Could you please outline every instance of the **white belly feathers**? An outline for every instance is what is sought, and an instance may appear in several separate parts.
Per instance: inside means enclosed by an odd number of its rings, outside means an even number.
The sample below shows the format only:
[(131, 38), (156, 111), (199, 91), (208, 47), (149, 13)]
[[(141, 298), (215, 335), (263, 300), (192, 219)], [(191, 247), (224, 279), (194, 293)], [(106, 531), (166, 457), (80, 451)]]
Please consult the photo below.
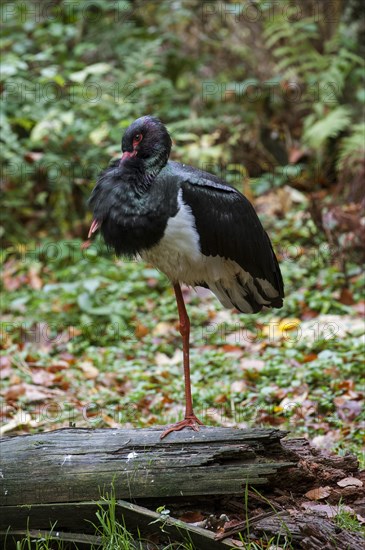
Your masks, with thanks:
[[(242, 311), (251, 312), (252, 308), (245, 298), (247, 292), (252, 293), (259, 304), (268, 305), (269, 301), (262, 297), (253, 283), (253, 277), (234, 261), (217, 256), (206, 256), (201, 253), (199, 236), (195, 224), (195, 219), (189, 206), (182, 201), (182, 193), (180, 189), (178, 197), (179, 210), (175, 216), (169, 219), (164, 235), (160, 242), (151, 248), (140, 253), (142, 259), (151, 264), (166, 275), (174, 283), (183, 283), (192, 286), (205, 282), (225, 307), (239, 307)], [(265, 290), (268, 296), (273, 294), (277, 295), (276, 289), (265, 280)], [(236, 282), (238, 276), (240, 283)]]

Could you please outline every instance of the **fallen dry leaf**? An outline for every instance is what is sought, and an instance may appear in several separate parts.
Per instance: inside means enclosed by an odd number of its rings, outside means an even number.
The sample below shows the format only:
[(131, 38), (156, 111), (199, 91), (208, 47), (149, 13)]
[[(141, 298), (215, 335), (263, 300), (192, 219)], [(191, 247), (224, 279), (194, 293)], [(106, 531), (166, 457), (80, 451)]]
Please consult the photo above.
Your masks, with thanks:
[(237, 380), (231, 384), (231, 393), (242, 393), (246, 391), (247, 391), (247, 383), (243, 380)]
[(311, 502), (304, 502), (301, 506), (305, 509), (307, 509), (321, 513), (321, 512), (327, 515), (328, 518), (332, 518), (336, 516), (342, 512), (348, 512), (355, 515), (354, 511), (349, 506), (341, 505), (343, 504), (337, 505), (329, 505), (319, 504)]
[(142, 338), (148, 334), (149, 332), (149, 331), (148, 327), (147, 327), (141, 323), (139, 323), (136, 325), (135, 332), (135, 336), (138, 338)]
[(347, 477), (337, 482), (337, 485), (341, 487), (354, 486), (362, 487), (363, 486), (363, 482), (360, 480), (356, 478), (352, 477)]
[(54, 384), (54, 380), (55, 376), (53, 373), (43, 369), (33, 369), (32, 372), (32, 380), (34, 384), (45, 386), (51, 386)]
[(285, 318), (280, 321), (279, 326), (279, 330), (281, 333), (285, 333), (286, 331), (297, 330), (300, 326), (301, 322), (300, 319), (296, 318)]
[(50, 372), (55, 372), (55, 373), (65, 369), (69, 367), (69, 362), (66, 361), (61, 359), (57, 359), (57, 362), (53, 364), (47, 366), (47, 370)]
[(242, 359), (240, 362), (240, 367), (245, 370), (251, 370), (258, 371), (262, 370), (265, 366), (265, 362), (263, 360), (257, 359)]
[(185, 511), (180, 517), (179, 515), (179, 519), (187, 523), (195, 523), (200, 522), (204, 520), (204, 516), (201, 512), (197, 511)]
[(114, 428), (120, 428), (120, 423), (116, 422), (113, 418), (108, 415), (104, 413), (102, 413), (102, 419), (109, 427)]
[(319, 487), (311, 490), (306, 493), (305, 492), (305, 496), (311, 500), (319, 500), (323, 499), (327, 497), (331, 494), (331, 489), (328, 485), (324, 487)]
[(260, 213), (270, 216), (280, 215), (284, 214), (290, 210), (293, 202), (291, 194), (288, 190), (288, 186), (285, 186), (285, 188), (278, 188), (273, 191), (259, 197), (255, 198), (255, 206)]
[(29, 151), (24, 154), (24, 158), (27, 162), (32, 163), (33, 163), (40, 160), (43, 157), (44, 153), (42, 152), (33, 151)]
[(354, 380), (346, 379), (348, 380), (343, 380), (338, 382), (337, 386), (339, 389), (343, 389), (349, 391), (355, 390), (354, 389), (355, 385)]
[(224, 344), (222, 347), (222, 349), (227, 355), (228, 353), (237, 357), (241, 357), (243, 353), (242, 347), (230, 344)]
[(270, 339), (270, 341), (274, 341), (277, 339), (288, 337), (288, 332), (295, 331), (299, 332), (301, 328), (301, 323), (300, 319), (296, 318), (286, 318), (282, 319), (275, 317), (271, 318), (270, 322), (262, 327), (262, 332), (264, 336)]
[(153, 336), (164, 336), (168, 334), (168, 333), (172, 331), (172, 326), (170, 323), (164, 322), (160, 322), (158, 323), (157, 323), (152, 332)]
[(41, 279), (39, 276), (39, 268), (36, 266), (31, 266), (28, 273), (29, 285), (30, 285), (32, 289), (38, 290), (42, 288), (43, 284)]
[(0, 368), (1, 370), (7, 368), (11, 366), (12, 361), (10, 356), (9, 355), (5, 355), (0, 357)]
[(361, 301), (353, 305), (353, 309), (359, 313), (360, 315), (365, 316), (365, 301)]
[(159, 352), (156, 353), (155, 358), (155, 363), (159, 366), (167, 366), (171, 365), (182, 364), (182, 359), (183, 359), (182, 355), (182, 350), (177, 349), (174, 354), (172, 358), (163, 353)]
[(78, 365), (81, 370), (82, 370), (84, 374), (86, 379), (96, 379), (99, 374), (99, 370), (93, 365), (91, 361), (87, 360), (83, 361), (81, 361)]
[(63, 374), (61, 373), (54, 375), (54, 380), (53, 385), (58, 387), (60, 389), (66, 391), (70, 388), (71, 385), (69, 380), (65, 378)]
[(354, 305), (355, 303), (352, 293), (349, 289), (345, 288), (343, 288), (338, 299), (339, 302), (345, 305)]
[[(230, 332), (229, 334), (225, 334), (222, 329), (222, 339), (224, 339), (227, 344), (234, 345), (241, 344), (241, 345), (245, 343), (245, 340), (243, 331), (239, 330), (238, 331)], [(209, 330), (208, 328), (207, 335), (209, 335)]]
[(351, 396), (349, 391), (348, 394), (343, 396), (335, 397), (333, 401), (336, 406), (337, 412), (339, 417), (343, 420), (350, 421), (356, 419), (359, 414), (361, 413), (362, 409), (362, 402), (353, 400), (352, 401)]
[(0, 358), (0, 362), (1, 380), (3, 380), (9, 378), (14, 374), (12, 365), (11, 358), (10, 356), (1, 356)]
[[(22, 380), (20, 376), (18, 374), (14, 374), (14, 373), (10, 375), (10, 377), (9, 381), (11, 386), (15, 386), (21, 384)], [(12, 389), (11, 387), (10, 389)]]
[(11, 259), (5, 263), (2, 270), (1, 278), (3, 282), (4, 288), (10, 292), (17, 289), (21, 286), (26, 282), (26, 276), (23, 274), (17, 274), (18, 269), (18, 265), (14, 259)]
[(333, 431), (331, 431), (324, 435), (320, 435), (313, 437), (311, 441), (312, 445), (318, 448), (325, 449), (331, 448), (336, 442), (340, 439), (341, 435), (339, 431), (331, 430)]
[(227, 396), (224, 394), (219, 394), (219, 395), (215, 397), (214, 402), (217, 403), (226, 403), (227, 401)]
[(6, 401), (15, 401), (21, 396), (25, 394), (25, 385), (21, 383), (15, 383), (17, 384), (12, 384), (12, 386), (3, 393), (3, 395)]
[(311, 353), (307, 354), (302, 358), (301, 363), (307, 363), (312, 361), (316, 359), (317, 359), (318, 355), (315, 353)]
[(0, 427), (0, 436), (8, 432), (12, 431), (21, 426), (26, 426), (35, 427), (39, 424), (34, 419), (33, 421), (30, 414), (21, 410), (19, 410), (11, 420), (7, 423)]
[(61, 391), (56, 389), (46, 389), (32, 384), (24, 383), (25, 391), (25, 398), (28, 403), (35, 402), (39, 402), (56, 397), (56, 396), (63, 395)]

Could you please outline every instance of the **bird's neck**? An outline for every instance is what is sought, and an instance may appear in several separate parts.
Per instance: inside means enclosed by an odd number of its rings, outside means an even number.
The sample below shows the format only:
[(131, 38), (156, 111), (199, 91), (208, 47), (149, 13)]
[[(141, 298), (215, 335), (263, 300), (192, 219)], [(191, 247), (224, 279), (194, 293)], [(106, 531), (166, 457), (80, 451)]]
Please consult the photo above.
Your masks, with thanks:
[(168, 154), (162, 150), (157, 152), (154, 156), (144, 160), (145, 173), (145, 177), (149, 183), (156, 177), (161, 170), (166, 164), (168, 160)]
[(137, 194), (141, 195), (148, 191), (153, 181), (157, 176), (166, 164), (169, 157), (162, 151), (147, 159), (143, 159), (136, 157), (129, 160), (124, 166), (123, 176), (128, 178), (133, 185)]

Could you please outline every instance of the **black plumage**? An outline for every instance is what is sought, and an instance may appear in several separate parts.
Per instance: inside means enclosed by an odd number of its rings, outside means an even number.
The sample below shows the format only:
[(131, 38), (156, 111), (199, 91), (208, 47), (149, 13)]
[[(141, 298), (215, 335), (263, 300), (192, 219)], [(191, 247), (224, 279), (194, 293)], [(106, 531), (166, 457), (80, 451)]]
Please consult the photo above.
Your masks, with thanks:
[(190, 389), (189, 358), (189, 321), (184, 305), (180, 287), (181, 283), (210, 288), (225, 307), (234, 307), (243, 312), (258, 312), (265, 306), (280, 308), (283, 304), (284, 288), (280, 269), (269, 238), (250, 202), (237, 190), (215, 176), (195, 168), (168, 160), (171, 147), (171, 139), (164, 125), (156, 118), (147, 116), (136, 120), (127, 130), (122, 141), (123, 158), (114, 162), (100, 175), (90, 198), (90, 205), (95, 216), (88, 236), (100, 229), (107, 244), (120, 255), (139, 256), (153, 264), (167, 275), (173, 283), (178, 306), (184, 347), (184, 361), (186, 404), (185, 420), (170, 428), (164, 434), (189, 426), (195, 430), (199, 422), (193, 413)]
[[(171, 163), (174, 169), (188, 175), (187, 179), (182, 185), (184, 201), (191, 207), (196, 223), (196, 227), (199, 235), (201, 251), (206, 256), (217, 256), (234, 261), (246, 271), (252, 275), (254, 285), (259, 293), (268, 301), (270, 306), (280, 308), (283, 304), (284, 289), (280, 269), (269, 238), (262, 225), (253, 207), (246, 197), (237, 190), (208, 173), (180, 166), (176, 163)], [(263, 279), (269, 282), (277, 292), (277, 296), (267, 296), (262, 286), (256, 279)], [(255, 313), (260, 311), (264, 305), (256, 302), (253, 291), (247, 286), (247, 295), (252, 304)], [(237, 283), (241, 284), (238, 278)]]
[[(153, 185), (141, 183), (146, 175), (135, 158), (128, 162), (121, 165), (119, 160), (114, 162), (105, 170), (101, 174), (89, 200), (89, 206), (93, 208), (94, 218), (100, 222), (100, 229), (107, 245), (113, 248), (118, 255), (135, 256), (142, 250), (151, 247), (161, 240), (169, 217), (176, 215), (178, 209), (176, 192), (166, 179), (159, 178)], [(161, 195), (165, 198), (161, 202)]]

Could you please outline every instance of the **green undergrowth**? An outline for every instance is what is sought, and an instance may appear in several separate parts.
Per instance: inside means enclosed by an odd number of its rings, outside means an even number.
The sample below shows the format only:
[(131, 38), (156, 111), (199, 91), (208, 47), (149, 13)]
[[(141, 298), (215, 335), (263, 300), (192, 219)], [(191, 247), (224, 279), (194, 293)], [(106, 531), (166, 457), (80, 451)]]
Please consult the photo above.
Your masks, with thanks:
[[(142, 536), (140, 532), (133, 534), (126, 527), (124, 519), (118, 511), (117, 502), (114, 491), (113, 486), (110, 493), (101, 498), (95, 516), (95, 521), (90, 521), (94, 536), (98, 537), (98, 544), (92, 543), (86, 546), (93, 550), (199, 550), (192, 541), (188, 531), (182, 527), (181, 535), (184, 542), (174, 542), (170, 540), (167, 526), (170, 516), (170, 511), (163, 505), (156, 510), (161, 516), (155, 520), (151, 521), (150, 526), (156, 524), (156, 531), (154, 537), (156, 544)], [(279, 548), (283, 550), (292, 550), (296, 547), (289, 529), (284, 519), (281, 519), (281, 533), (276, 536), (265, 536), (259, 539), (254, 536), (250, 524), (249, 510), (250, 502), (249, 489), (247, 485), (243, 496), (243, 502), (246, 512), (246, 526), (234, 536), (234, 540), (242, 543), (247, 550), (262, 550), (262, 548)], [(47, 533), (37, 535), (29, 532), (24, 538), (16, 543), (16, 550), (78, 550), (78, 544), (74, 542), (67, 542), (57, 539), (60, 535), (54, 524)], [(342, 507), (340, 502), (333, 520), (339, 528), (355, 533), (364, 532), (364, 528), (352, 512), (347, 510), (346, 506)], [(278, 509), (262, 494), (254, 488), (252, 490), (257, 494), (261, 501), (266, 503), (270, 511), (279, 518)], [(5, 542), (4, 550), (12, 543), (11, 535)]]
[[(69, 425), (99, 427), (126, 425), (140, 427), (171, 423), (183, 415), (183, 385), (181, 344), (175, 300), (170, 283), (163, 275), (144, 263), (115, 259), (98, 239), (88, 251), (80, 250), (80, 240), (58, 242), (43, 241), (33, 247), (8, 249), (3, 254), (3, 349), (5, 426), (18, 411), (25, 413), (15, 430), (36, 432)], [(192, 384), (196, 412), (207, 425), (274, 426), (327, 443), (341, 452), (360, 452), (361, 442), (360, 430), (363, 339), (364, 328), (360, 312), (362, 285), (361, 270), (355, 265), (348, 265), (350, 305), (343, 298), (344, 280), (324, 242), (310, 247), (306, 229), (295, 229), (299, 210), (278, 227), (272, 228), (286, 287), (286, 297), (283, 309), (266, 311), (255, 315), (244, 315), (224, 309), (212, 294), (198, 295), (187, 288), (185, 296), (192, 326), (191, 335)]]

